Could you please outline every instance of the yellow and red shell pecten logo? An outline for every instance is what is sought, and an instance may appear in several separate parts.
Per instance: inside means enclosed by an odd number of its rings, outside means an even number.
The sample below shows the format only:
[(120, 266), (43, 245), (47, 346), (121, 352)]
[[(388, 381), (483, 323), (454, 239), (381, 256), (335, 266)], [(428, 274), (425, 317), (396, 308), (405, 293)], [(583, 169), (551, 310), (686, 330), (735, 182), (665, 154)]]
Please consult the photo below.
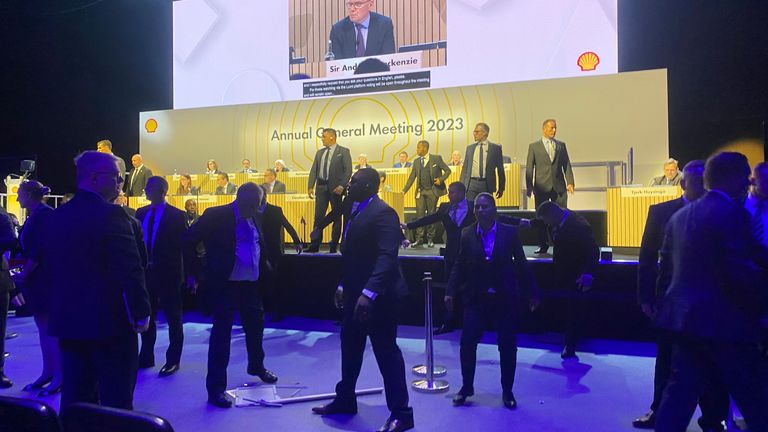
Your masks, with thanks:
[(581, 71), (595, 71), (600, 62), (600, 57), (594, 52), (589, 51), (585, 52), (579, 56), (576, 63), (581, 69)]
[(149, 118), (145, 123), (145, 130), (149, 133), (155, 133), (158, 127), (158, 123), (156, 119), (152, 118)]

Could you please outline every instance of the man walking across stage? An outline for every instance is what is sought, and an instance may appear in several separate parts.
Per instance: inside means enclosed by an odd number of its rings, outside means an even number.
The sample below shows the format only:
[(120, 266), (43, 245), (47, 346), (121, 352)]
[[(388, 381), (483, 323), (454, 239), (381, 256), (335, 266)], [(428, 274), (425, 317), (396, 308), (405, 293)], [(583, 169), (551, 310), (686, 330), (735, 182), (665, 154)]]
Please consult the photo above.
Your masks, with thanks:
[(413, 410), (408, 406), (409, 400), (402, 354), (396, 342), (397, 330), (396, 314), (398, 299), (407, 294), (407, 288), (400, 269), (397, 257), (402, 238), (396, 212), (378, 197), (379, 176), (377, 170), (366, 168), (356, 172), (352, 178), (349, 187), (349, 198), (359, 203), (350, 216), (342, 243), (343, 273), (341, 288), (337, 292), (337, 305), (343, 304), (344, 319), (341, 334), (342, 362), (342, 377), (336, 388), (336, 397), (331, 403), (313, 408), (313, 412), (322, 415), (357, 413), (356, 384), (362, 365), (366, 339), (370, 338), (374, 353), (383, 378), (387, 403), (391, 415), (379, 431), (384, 432), (404, 431), (413, 428)]
[[(656, 311), (666, 287), (657, 286), (659, 252), (663, 242), (666, 224), (675, 212), (704, 195), (705, 191), (703, 183), (704, 161), (694, 160), (685, 165), (681, 177), (680, 184), (684, 192), (680, 198), (653, 205), (649, 209), (640, 249), (638, 269), (638, 299), (642, 310), (651, 320), (655, 319)], [(655, 425), (658, 409), (672, 369), (671, 363), (673, 346), (671, 337), (666, 331), (657, 330), (657, 350), (654, 377), (654, 397), (648, 413), (632, 421), (634, 427), (644, 429), (653, 429)], [(728, 414), (728, 394), (713, 386), (700, 393), (699, 402), (702, 413), (699, 423), (704, 430), (718, 430), (720, 424)]]
[[(308, 185), (308, 193), (311, 198), (315, 198), (315, 204), (314, 227), (317, 227), (325, 216), (329, 205), (334, 209), (340, 208), (345, 188), (352, 174), (352, 164), (350, 150), (336, 143), (337, 135), (336, 130), (331, 128), (324, 128), (322, 135), (322, 142), (324, 147), (317, 152), (309, 174)], [(330, 253), (336, 253), (339, 240), (341, 236), (341, 212), (339, 209), (338, 216), (333, 223), (330, 247)], [(307, 252), (319, 252), (320, 240), (313, 240)]]
[(239, 187), (235, 201), (231, 204), (209, 208), (187, 231), (185, 239), (188, 256), (195, 256), (197, 243), (203, 242), (206, 252), (206, 301), (213, 307), (213, 325), (210, 336), (206, 385), (208, 393), (208, 402), (216, 407), (229, 408), (231, 403), (224, 394), (227, 384), (227, 368), (230, 357), (231, 334), (235, 309), (239, 310), (245, 336), (248, 360), (247, 373), (260, 378), (263, 382), (271, 384), (277, 382), (278, 377), (264, 366), (263, 334), (264, 326), (264, 313), (260, 290), (270, 266), (261, 217), (258, 210), (262, 201), (263, 189), (250, 181)]
[[(440, 155), (429, 155), (429, 142), (422, 140), (417, 145), (417, 156), (412, 166), (410, 175), (403, 189), (403, 194), (407, 193), (415, 181), (416, 189), (415, 197), (417, 218), (421, 218), (427, 215), (435, 213), (439, 198), (447, 193), (445, 181), (451, 174), (451, 170), (445, 163)], [(417, 228), (414, 247), (425, 240), (429, 248), (434, 248), (435, 226), (431, 224), (423, 228)]]
[(336, 60), (351, 58), (389, 54), (396, 52), (392, 20), (388, 17), (371, 11), (375, 5), (375, 0), (346, 0), (345, 4), (349, 15), (336, 23), (332, 27), (330, 33), (331, 48)]
[(474, 395), (474, 380), (476, 365), (476, 350), (489, 319), (493, 322), (497, 335), (501, 372), (502, 400), (505, 407), (515, 410), (517, 403), (512, 391), (517, 359), (516, 331), (519, 306), (523, 293), (528, 295), (530, 309), (534, 310), (539, 305), (539, 297), (533, 276), (529, 268), (516, 228), (496, 221), (496, 203), (489, 193), (482, 193), (476, 197), (474, 208), (477, 222), (462, 230), (459, 255), (452, 270), (445, 299), (446, 309), (453, 309), (453, 300), (462, 285), (465, 308), (464, 317), (464, 328), (461, 336), (460, 353), (463, 385), (453, 399), (453, 405), (465, 405), (467, 397)]
[(506, 180), (503, 163), (502, 149), (500, 145), (489, 142), (488, 137), (490, 129), (486, 123), (478, 123), (473, 131), (474, 143), (467, 146), (460, 180), (466, 187), (468, 200), (473, 201), (478, 194), (483, 192), (496, 193), (496, 198), (501, 198), (505, 190)]
[[(567, 194), (574, 194), (574, 176), (565, 143), (556, 139), (557, 125), (555, 119), (548, 119), (543, 122), (542, 129), (543, 138), (529, 145), (526, 167), (526, 194), (529, 198), (533, 195), (536, 209), (544, 202), (551, 201), (556, 203), (562, 208), (567, 208)], [(539, 248), (534, 252), (538, 254), (545, 254), (548, 250), (546, 230), (540, 226), (538, 238)]]

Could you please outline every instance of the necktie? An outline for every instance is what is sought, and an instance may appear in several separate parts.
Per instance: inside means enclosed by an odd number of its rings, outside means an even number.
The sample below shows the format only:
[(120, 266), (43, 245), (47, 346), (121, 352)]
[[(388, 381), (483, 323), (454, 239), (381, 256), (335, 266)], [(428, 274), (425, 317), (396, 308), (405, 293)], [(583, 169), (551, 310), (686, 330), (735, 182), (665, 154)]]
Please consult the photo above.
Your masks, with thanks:
[(326, 147), (324, 156), (323, 157), (322, 177), (324, 181), (328, 179), (328, 164), (330, 149), (329, 147)]
[(150, 211), (149, 220), (147, 230), (147, 240), (146, 242), (147, 252), (151, 262), (153, 246), (153, 240), (155, 221), (156, 209), (153, 207)]
[(478, 177), (481, 178), (485, 178), (484, 165), (484, 159), (483, 142), (479, 143), (479, 168)]
[(553, 140), (547, 140), (547, 147), (548, 155), (550, 159), (550, 161), (554, 161), (554, 153), (555, 155), (554, 143), (551, 141)]
[(132, 191), (135, 181), (136, 177), (138, 173), (138, 169), (134, 169), (133, 173), (131, 176), (131, 181), (130, 188)]
[(763, 215), (764, 202), (760, 201), (757, 206), (755, 214), (752, 221), (752, 233), (755, 239), (762, 244), (765, 244), (764, 238), (765, 232), (762, 213)]
[(454, 224), (458, 226), (458, 223), (456, 219), (458, 207), (456, 206), (452, 206), (449, 212), (449, 216), (453, 222)]
[(426, 162), (424, 157), (420, 157), (421, 168), (424, 168), (426, 166)]
[(356, 56), (361, 57), (365, 56), (365, 43), (362, 31), (363, 27), (362, 24), (355, 24), (357, 29), (356, 48)]

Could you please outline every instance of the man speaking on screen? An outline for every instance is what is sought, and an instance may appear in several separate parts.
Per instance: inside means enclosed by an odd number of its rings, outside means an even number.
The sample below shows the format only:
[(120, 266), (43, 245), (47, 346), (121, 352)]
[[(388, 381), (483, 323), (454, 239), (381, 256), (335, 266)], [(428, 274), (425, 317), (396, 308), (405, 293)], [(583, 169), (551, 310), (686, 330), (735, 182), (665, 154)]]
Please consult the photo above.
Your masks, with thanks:
[(330, 34), (331, 48), (336, 60), (341, 59), (390, 54), (395, 53), (395, 45), (392, 20), (388, 17), (371, 11), (374, 7), (376, 0), (347, 0), (345, 4), (349, 15), (333, 25)]

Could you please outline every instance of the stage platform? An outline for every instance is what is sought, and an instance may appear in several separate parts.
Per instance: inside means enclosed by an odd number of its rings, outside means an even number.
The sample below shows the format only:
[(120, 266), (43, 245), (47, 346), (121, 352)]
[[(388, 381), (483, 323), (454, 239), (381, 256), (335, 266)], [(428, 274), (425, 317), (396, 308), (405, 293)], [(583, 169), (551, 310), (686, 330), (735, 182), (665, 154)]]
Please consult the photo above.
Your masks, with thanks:
[[(515, 393), (520, 407), (514, 412), (503, 408), (500, 395), (498, 354), (492, 334), (487, 334), (479, 347), (475, 397), (471, 406), (454, 408), (449, 398), (460, 386), (458, 331), (435, 338), (436, 362), (449, 368), (447, 378), (451, 387), (448, 393), (432, 395), (410, 392), (417, 431), (457, 430), (466, 431), (532, 431), (563, 432), (580, 431), (603, 432), (632, 431), (631, 420), (646, 412), (652, 398), (654, 347), (652, 343), (594, 339), (584, 341), (578, 352), (579, 360), (564, 361), (560, 359), (560, 336), (551, 334), (520, 334)], [(159, 326), (156, 350), (157, 367), (140, 371), (135, 394), (135, 409), (166, 417), (178, 432), (299, 431), (375, 431), (388, 415), (384, 395), (359, 397), (359, 415), (322, 418), (311, 413), (312, 402), (273, 408), (256, 407), (220, 409), (206, 405), (205, 372), (210, 324), (197, 314), (186, 314), (185, 343), (180, 372), (170, 377), (157, 377), (168, 341), (166, 325)], [(332, 392), (340, 373), (339, 330), (332, 322), (299, 318), (288, 318), (278, 323), (269, 323), (265, 335), (266, 365), (280, 377), (279, 384), (307, 386), (302, 395)], [(0, 394), (17, 397), (34, 397), (34, 393), (21, 391), (23, 386), (37, 378), (42, 367), (36, 329), (32, 319), (9, 317), (8, 332), (19, 332), (19, 337), (6, 342), (6, 349), (12, 354), (6, 360), (5, 372), (15, 384)], [(408, 367), (424, 361), (423, 328), (401, 325), (398, 340)], [(230, 387), (255, 382), (246, 373), (245, 340), (238, 328), (233, 339), (229, 375)], [(382, 383), (370, 346), (366, 352), (359, 388), (381, 387)], [(60, 395), (40, 399), (58, 410)], [(699, 431), (693, 422), (687, 431)]]

